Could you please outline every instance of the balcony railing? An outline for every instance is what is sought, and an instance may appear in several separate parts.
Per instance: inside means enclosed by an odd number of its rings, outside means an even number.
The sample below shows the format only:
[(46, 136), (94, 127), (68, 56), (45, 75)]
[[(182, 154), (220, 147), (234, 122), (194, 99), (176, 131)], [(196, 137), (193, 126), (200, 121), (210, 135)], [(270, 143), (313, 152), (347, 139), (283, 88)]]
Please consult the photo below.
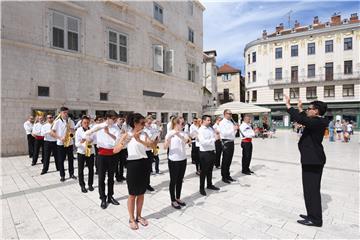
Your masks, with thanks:
[(276, 79), (272, 78), (273, 79), (268, 79), (268, 84), (271, 85), (296, 84), (299, 83), (324, 82), (330, 81), (353, 80), (359, 80), (360, 78), (360, 71), (357, 71), (350, 74), (338, 73), (336, 73), (331, 75), (327, 74), (322, 74), (316, 75), (312, 77), (304, 76), (298, 76), (297, 80), (290, 77), (288, 77), (280, 79)]

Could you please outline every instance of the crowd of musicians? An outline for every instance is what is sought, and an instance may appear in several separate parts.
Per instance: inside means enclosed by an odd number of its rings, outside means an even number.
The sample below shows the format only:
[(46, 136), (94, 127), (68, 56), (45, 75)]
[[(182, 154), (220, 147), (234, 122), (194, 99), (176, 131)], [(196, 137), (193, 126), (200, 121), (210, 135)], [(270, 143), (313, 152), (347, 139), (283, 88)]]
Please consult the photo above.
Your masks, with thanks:
[[(151, 173), (155, 164), (154, 173), (159, 173), (159, 144), (163, 130), (160, 124), (150, 116), (144, 116), (138, 113), (132, 113), (127, 116), (119, 116), (114, 110), (107, 111), (105, 117), (98, 117), (93, 120), (85, 116), (76, 124), (69, 118), (68, 108), (61, 107), (59, 115), (55, 118), (50, 114), (37, 114), (36, 119), (31, 116), (24, 124), (29, 146), (29, 156), (32, 160), (32, 165), (36, 165), (39, 157), (40, 149), (42, 153), (41, 159), (43, 166), (41, 174), (45, 174), (49, 171), (50, 156), (54, 156), (56, 169), (60, 174), (60, 181), (65, 182), (65, 172), (64, 161), (68, 160), (69, 178), (77, 179), (74, 173), (74, 146), (76, 149), (78, 166), (78, 180), (82, 192), (93, 191), (94, 174), (98, 174), (98, 189), (101, 202), (101, 208), (106, 209), (108, 204), (119, 205), (118, 201), (114, 198), (114, 181), (122, 182), (126, 180), (129, 195), (127, 205), (129, 213), (129, 227), (135, 231), (140, 225), (147, 226), (148, 222), (142, 215), (142, 209), (144, 202), (144, 195), (146, 191), (154, 191), (150, 181)], [(169, 187), (171, 206), (177, 210), (187, 205), (180, 197), (187, 164), (186, 145), (191, 146), (191, 162), (196, 165), (196, 173), (199, 177), (199, 191), (201, 195), (207, 196), (206, 190), (217, 191), (221, 189), (212, 183), (213, 168), (221, 168), (221, 178), (224, 183), (231, 184), (234, 180), (230, 174), (230, 169), (234, 153), (234, 143), (236, 132), (240, 132), (242, 152), (242, 173), (248, 175), (254, 173), (250, 168), (253, 147), (252, 139), (255, 135), (250, 122), (250, 117), (245, 115), (240, 126), (232, 118), (232, 113), (229, 108), (223, 111), (223, 118), (218, 116), (212, 124), (211, 116), (206, 115), (193, 119), (192, 125), (186, 124), (183, 117), (172, 116), (167, 126), (164, 147), (166, 151), (170, 178)], [(307, 111), (302, 111), (302, 105), (299, 101), (299, 111), (294, 110), (290, 105), (288, 97), (286, 105), (290, 116), (307, 128), (299, 143), (299, 147), (302, 159), (304, 194), (308, 215), (299, 215), (305, 220), (298, 220), (299, 223), (312, 226), (322, 226), (320, 187), (322, 170), (325, 163), (325, 157), (321, 143), (327, 122), (322, 116), (326, 111), (326, 105), (316, 100)], [(302, 149), (302, 144), (307, 144), (308, 149), (316, 139), (316, 145), (313, 149), (317, 154)], [(85, 183), (84, 172), (84, 167), (88, 167), (87, 189)], [(126, 177), (123, 175), (126, 166)]]

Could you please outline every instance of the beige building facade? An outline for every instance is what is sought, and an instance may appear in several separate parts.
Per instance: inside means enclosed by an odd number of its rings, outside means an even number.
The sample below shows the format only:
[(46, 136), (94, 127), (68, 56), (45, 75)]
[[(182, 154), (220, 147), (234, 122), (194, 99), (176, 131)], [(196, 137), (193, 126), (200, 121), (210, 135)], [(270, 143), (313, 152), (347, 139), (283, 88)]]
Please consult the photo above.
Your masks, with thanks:
[(154, 2), (126, 1), (82, 2), (2, 2), (2, 9), (2, 130), (2, 155), (13, 155), (26, 153), (26, 139), (23, 123), (34, 110), (40, 110), (56, 112), (62, 106), (67, 106), (76, 117), (83, 113), (92, 116), (100, 114), (109, 109), (121, 112), (135, 111), (145, 115), (151, 113), (164, 123), (168, 121), (170, 115), (177, 114), (190, 118), (202, 112), (202, 91), (203, 31), (203, 15), (204, 7), (197, 1), (176, 2), (164, 1)]
[(216, 58), (217, 54), (215, 50), (210, 50), (212, 51), (205, 51), (203, 57), (203, 88), (202, 86), (203, 94), (203, 101), (202, 105), (203, 109), (203, 112), (205, 112), (212, 108), (217, 106), (218, 105), (217, 86), (217, 73)]
[(217, 80), (218, 100), (219, 104), (222, 104), (227, 102), (236, 101), (244, 101), (243, 96), (244, 87), (243, 85), (243, 81), (240, 70), (231, 66), (228, 64), (224, 64), (218, 68), (217, 75)]

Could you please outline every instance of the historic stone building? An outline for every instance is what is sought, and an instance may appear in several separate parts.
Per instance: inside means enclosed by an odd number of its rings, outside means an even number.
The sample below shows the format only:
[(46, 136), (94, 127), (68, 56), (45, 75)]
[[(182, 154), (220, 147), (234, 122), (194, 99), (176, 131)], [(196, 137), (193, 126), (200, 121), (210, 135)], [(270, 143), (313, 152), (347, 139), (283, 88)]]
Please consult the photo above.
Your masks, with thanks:
[(9, 2), (2, 2), (2, 33), (1, 37), (2, 47), (2, 146), (2, 155), (12, 155), (26, 153), (26, 140), (23, 123), (34, 110), (41, 110), (56, 113), (61, 106), (68, 106), (75, 119), (82, 114), (94, 116), (110, 109), (120, 112), (136, 111), (145, 115), (150, 113), (163, 122), (167, 122), (170, 115), (174, 113), (182, 115), (189, 119), (202, 111), (202, 88), (203, 36), (203, 14), (204, 8), (199, 1), (161, 1), (157, 2), (121, 1), (88, 2), (84, 1), (72, 2)]

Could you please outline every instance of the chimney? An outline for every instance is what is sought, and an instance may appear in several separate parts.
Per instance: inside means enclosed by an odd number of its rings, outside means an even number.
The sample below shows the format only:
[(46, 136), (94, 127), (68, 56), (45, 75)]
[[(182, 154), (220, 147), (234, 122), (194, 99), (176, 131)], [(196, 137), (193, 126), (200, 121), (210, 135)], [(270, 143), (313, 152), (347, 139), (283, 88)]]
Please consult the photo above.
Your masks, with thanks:
[(280, 31), (284, 30), (284, 26), (283, 23), (280, 23), (279, 26), (276, 27), (276, 32), (282, 32)]
[(357, 13), (352, 13), (350, 19), (350, 23), (353, 23), (358, 22), (358, 17)]
[(341, 23), (341, 15), (337, 13), (334, 13), (332, 17), (331, 18), (331, 24), (334, 25), (340, 25)]
[(264, 29), (262, 35), (263, 39), (266, 39), (267, 37), (267, 31), (265, 30)]
[(300, 23), (296, 20), (295, 21), (294, 27), (296, 28), (300, 27)]
[(319, 20), (318, 16), (315, 16), (313, 20), (313, 24), (319, 24)]

